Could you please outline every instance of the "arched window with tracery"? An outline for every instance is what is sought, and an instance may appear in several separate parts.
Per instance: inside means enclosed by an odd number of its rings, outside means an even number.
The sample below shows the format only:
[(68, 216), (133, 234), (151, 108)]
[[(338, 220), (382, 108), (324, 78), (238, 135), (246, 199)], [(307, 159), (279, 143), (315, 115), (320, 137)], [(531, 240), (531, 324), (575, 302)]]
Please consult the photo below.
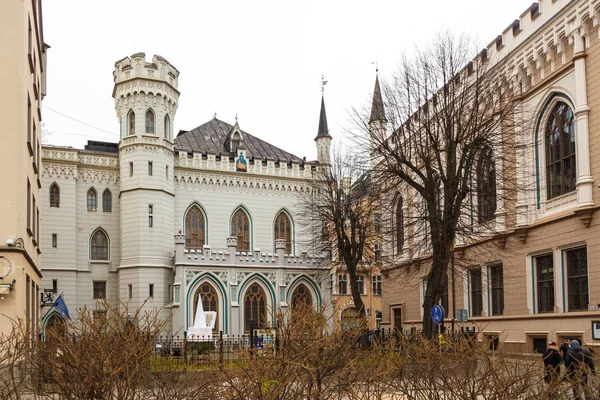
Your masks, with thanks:
[[(218, 313), (218, 309), (219, 301), (217, 293), (213, 286), (207, 282), (204, 282), (198, 289), (194, 295), (193, 304), (193, 320), (195, 319), (199, 296), (201, 296), (203, 309), (205, 311), (214, 311)], [(213, 332), (219, 332), (218, 318), (214, 326)], [(211, 321), (207, 321), (208, 323)]]
[(237, 251), (244, 252), (250, 252), (250, 223), (249, 218), (246, 212), (240, 207), (234, 214), (232, 218), (231, 225), (231, 235), (238, 238), (237, 247)]
[(154, 134), (155, 132), (155, 116), (152, 110), (148, 109), (145, 115), (145, 133), (150, 134)]
[(404, 246), (404, 225), (403, 202), (403, 198), (400, 196), (398, 196), (396, 204), (395, 214), (396, 226), (396, 247), (398, 253), (402, 251)]
[(265, 292), (258, 283), (254, 283), (247, 289), (244, 299), (244, 304), (245, 332), (250, 333), (251, 325), (254, 327), (261, 327), (265, 325), (266, 321), (266, 307), (267, 305)]
[(87, 211), (93, 212), (97, 211), (97, 193), (95, 189), (94, 188), (90, 188), (87, 193)]
[(308, 288), (303, 284), (299, 284), (295, 289), (292, 294), (291, 300), (292, 310), (312, 307), (312, 297)]
[(169, 140), (170, 138), (170, 119), (167, 113), (164, 118), (164, 138)]
[(549, 199), (574, 191), (576, 187), (576, 169), (575, 138), (574, 115), (570, 107), (564, 102), (558, 102), (551, 111), (546, 127), (545, 140), (546, 138), (546, 155), (547, 197)]
[(110, 190), (109, 189), (105, 189), (103, 193), (102, 199), (103, 207), (103, 212), (112, 212), (112, 194)]
[(128, 115), (128, 124), (127, 122), (128, 129), (127, 136), (135, 135), (135, 113), (131, 110)]
[(490, 146), (486, 146), (481, 150), (477, 164), (476, 178), (477, 192), (478, 223), (483, 223), (492, 220), (496, 211), (497, 204), (496, 195), (496, 175), (494, 159), (492, 148)]
[(58, 185), (59, 184), (53, 183), (50, 187), (49, 193), (49, 197), (50, 207), (56, 207), (56, 208), (60, 207), (60, 189)]
[(90, 254), (90, 260), (109, 260), (109, 242), (108, 238), (106, 234), (102, 229), (97, 229), (93, 234), (90, 241), (90, 245), (91, 249)]
[(205, 244), (205, 220), (204, 215), (200, 208), (196, 205), (193, 205), (188, 211), (185, 218), (185, 226), (186, 248), (193, 249), (202, 249)]
[(280, 239), (285, 239), (285, 254), (292, 254), (292, 226), (291, 221), (289, 217), (286, 212), (281, 211), (278, 215), (275, 220), (274, 233), (275, 240)]

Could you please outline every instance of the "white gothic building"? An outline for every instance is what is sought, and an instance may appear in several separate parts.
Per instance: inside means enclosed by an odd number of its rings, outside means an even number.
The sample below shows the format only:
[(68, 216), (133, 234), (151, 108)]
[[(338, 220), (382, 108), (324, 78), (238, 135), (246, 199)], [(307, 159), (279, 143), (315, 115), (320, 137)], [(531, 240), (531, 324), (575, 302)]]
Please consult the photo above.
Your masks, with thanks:
[[(192, 324), (199, 295), (205, 310), (217, 311), (216, 331), (231, 335), (248, 333), (250, 321), (267, 325), (273, 322), (271, 310), (286, 310), (295, 301), (309, 302), (317, 309), (330, 301), (328, 255), (311, 255), (301, 249), (306, 234), (299, 221), (298, 193), (307, 190), (318, 166), (328, 163), (331, 138), (327, 131), (323, 102), (319, 132), (315, 139), (318, 150), (318, 161), (307, 162), (242, 130), (236, 121), (234, 126), (215, 118), (191, 130), (174, 135), (173, 127), (178, 105), (178, 70), (162, 57), (156, 56), (148, 63), (143, 52), (115, 62), (113, 95), (120, 128), (120, 143), (88, 142), (84, 149), (50, 146), (43, 147), (42, 202), (42, 267), (44, 288), (61, 292), (72, 314), (82, 307), (96, 308), (97, 299), (105, 298), (116, 307), (144, 307), (160, 309), (162, 317), (173, 315), (171, 333), (181, 333)], [(45, 316), (43, 324), (58, 316), (50, 310)]]

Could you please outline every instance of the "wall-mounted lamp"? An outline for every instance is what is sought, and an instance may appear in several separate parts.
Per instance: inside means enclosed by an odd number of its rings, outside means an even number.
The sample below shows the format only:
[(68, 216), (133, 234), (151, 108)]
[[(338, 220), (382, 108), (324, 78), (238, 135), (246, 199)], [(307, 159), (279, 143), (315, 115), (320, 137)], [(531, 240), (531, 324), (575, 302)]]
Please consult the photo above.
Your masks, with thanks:
[(0, 295), (10, 294), (10, 292), (16, 282), (16, 281), (14, 278), (11, 283), (0, 283)]

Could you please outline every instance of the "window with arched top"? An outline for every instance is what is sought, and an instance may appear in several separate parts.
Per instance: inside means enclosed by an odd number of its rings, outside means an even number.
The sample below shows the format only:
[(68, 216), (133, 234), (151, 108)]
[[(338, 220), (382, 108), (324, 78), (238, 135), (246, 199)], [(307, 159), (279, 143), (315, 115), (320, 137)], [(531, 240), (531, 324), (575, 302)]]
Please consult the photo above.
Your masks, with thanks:
[(291, 301), (292, 310), (301, 309), (305, 308), (306, 309), (312, 307), (312, 297), (308, 288), (303, 284), (299, 284), (295, 289), (292, 294)]
[(150, 134), (154, 134), (155, 132), (155, 116), (152, 110), (148, 110), (145, 115), (145, 133)]
[(249, 333), (251, 329), (251, 326), (256, 328), (263, 327), (266, 322), (266, 309), (267, 305), (265, 292), (258, 283), (254, 283), (247, 289), (244, 299), (244, 304), (245, 332)]
[(396, 247), (398, 253), (402, 251), (404, 246), (404, 225), (403, 202), (403, 198), (400, 196), (398, 196), (396, 204), (395, 215), (396, 225), (395, 229), (396, 237)]
[(93, 234), (90, 241), (90, 260), (109, 260), (109, 242), (108, 237), (102, 229), (97, 229)]
[(97, 193), (95, 189), (94, 188), (90, 188), (87, 193), (87, 211), (92, 212), (98, 211), (97, 210)]
[(164, 138), (169, 140), (170, 138), (170, 119), (167, 113), (164, 118)]
[(478, 220), (479, 223), (483, 223), (492, 220), (496, 211), (497, 204), (496, 199), (496, 175), (493, 151), (490, 146), (486, 146), (481, 150), (477, 164), (476, 180), (477, 190), (477, 198)]
[(127, 136), (135, 135), (135, 113), (131, 110), (128, 115), (128, 119), (127, 126), (128, 127)]
[[(213, 286), (207, 282), (204, 282), (197, 290), (194, 295), (193, 304), (193, 319), (195, 319), (197, 307), (198, 307), (198, 299), (201, 295), (203, 310), (206, 311), (214, 311), (218, 313), (218, 309), (219, 301), (217, 293)], [(214, 326), (213, 332), (219, 332), (218, 318)], [(207, 323), (211, 323), (208, 320)]]
[(547, 198), (550, 199), (576, 190), (576, 168), (575, 137), (574, 116), (571, 108), (564, 102), (558, 102), (553, 108), (549, 116), (546, 128), (545, 138), (546, 148), (546, 166)]
[(109, 189), (105, 189), (103, 193), (102, 201), (103, 205), (103, 212), (112, 212), (112, 194), (110, 190)]
[(277, 216), (275, 220), (274, 230), (274, 234), (275, 240), (280, 239), (285, 239), (285, 254), (292, 254), (292, 225), (291, 221), (289, 217), (286, 212), (281, 211)]
[(202, 249), (205, 244), (205, 220), (204, 215), (200, 208), (196, 205), (193, 205), (186, 214), (185, 219), (186, 248), (191, 249)]
[(246, 212), (240, 207), (234, 214), (231, 221), (231, 235), (238, 238), (237, 247), (237, 251), (242, 251), (246, 252), (250, 251), (250, 223), (249, 218)]
[(59, 186), (55, 183), (54, 183), (50, 186), (49, 195), (49, 199), (50, 207), (56, 207), (56, 208), (60, 207), (60, 190)]

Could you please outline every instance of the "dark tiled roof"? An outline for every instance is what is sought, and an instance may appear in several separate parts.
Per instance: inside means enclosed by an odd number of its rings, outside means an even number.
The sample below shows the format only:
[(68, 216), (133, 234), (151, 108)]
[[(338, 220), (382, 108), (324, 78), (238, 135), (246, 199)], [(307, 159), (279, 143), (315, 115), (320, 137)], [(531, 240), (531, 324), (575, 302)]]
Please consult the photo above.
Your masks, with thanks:
[(105, 142), (88, 140), (88, 143), (85, 145), (84, 150), (91, 151), (99, 151), (117, 154), (119, 149), (118, 143)]
[[(175, 150), (180, 151), (186, 151), (189, 153), (207, 153), (221, 155), (229, 155), (229, 147), (227, 146), (229, 135), (235, 127), (215, 118), (210, 121), (190, 131), (180, 132), (175, 140)], [(247, 160), (253, 157), (257, 160), (265, 158), (275, 160), (285, 161), (302, 162), (302, 159), (276, 147), (242, 130), (243, 142), (246, 148)]]
[(322, 100), (320, 114), (318, 130), (318, 133), (315, 139), (323, 137), (327, 137), (331, 138), (328, 127), (326, 114), (324, 101), (324, 97), (322, 97)]

